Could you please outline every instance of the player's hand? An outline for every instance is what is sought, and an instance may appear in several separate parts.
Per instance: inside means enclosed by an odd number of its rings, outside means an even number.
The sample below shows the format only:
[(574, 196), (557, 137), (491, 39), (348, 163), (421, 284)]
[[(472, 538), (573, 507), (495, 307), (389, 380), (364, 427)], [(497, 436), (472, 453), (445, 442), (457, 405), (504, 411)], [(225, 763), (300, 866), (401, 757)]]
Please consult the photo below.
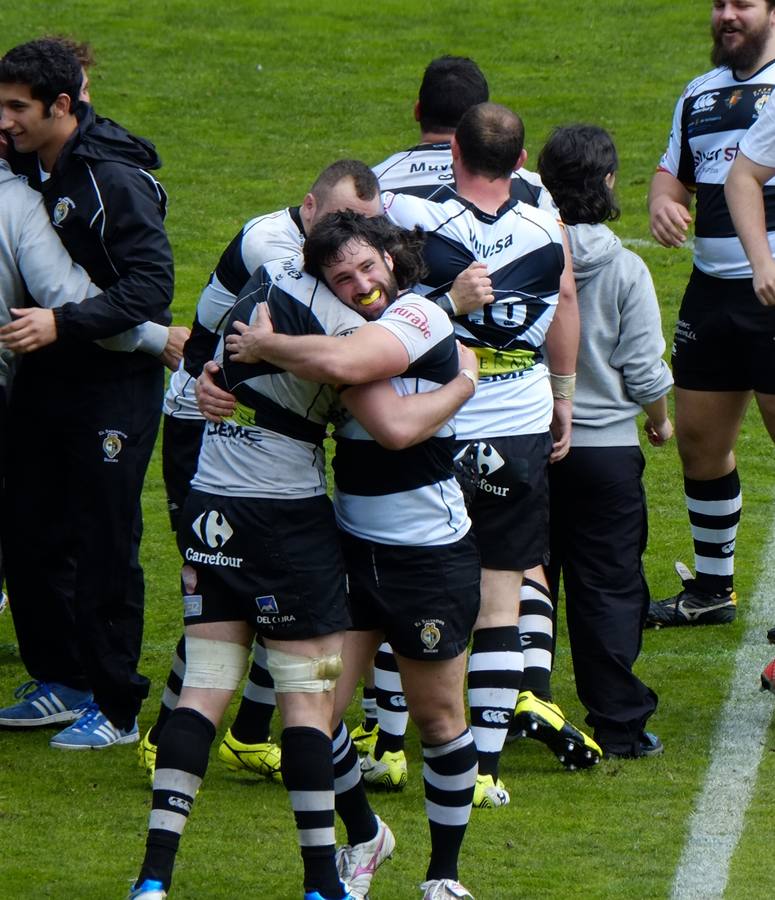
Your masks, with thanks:
[(458, 313), (462, 315), (479, 309), (488, 304), (493, 302), (494, 296), (492, 289), (492, 283), (485, 263), (481, 262), (472, 263), (456, 277), (449, 291), (453, 304)]
[(197, 402), (200, 411), (208, 421), (218, 423), (234, 414), (236, 406), (236, 401), (235, 397), (217, 386), (213, 380), (214, 376), (221, 369), (216, 362), (210, 361), (205, 364), (203, 371), (197, 380), (195, 389)]
[(775, 259), (770, 259), (763, 264), (756, 267), (753, 272), (753, 287), (756, 294), (761, 303), (766, 306), (775, 306)]
[(267, 303), (259, 303), (256, 308), (256, 319), (251, 325), (238, 321), (234, 321), (234, 328), (239, 334), (229, 334), (225, 341), (225, 347), (230, 359), (235, 362), (254, 364), (262, 361), (261, 346), (262, 338), (275, 332), (274, 331)]
[(572, 425), (572, 401), (554, 398), (554, 405), (553, 416), (550, 428), (553, 440), (552, 450), (549, 459), (549, 463), (556, 463), (565, 457), (570, 449)]
[(656, 447), (661, 446), (671, 439), (673, 432), (673, 427), (669, 418), (658, 424), (647, 418), (644, 424), (644, 430), (651, 445)]
[(159, 357), (163, 364), (172, 371), (176, 371), (182, 358), (184, 346), (190, 334), (190, 329), (184, 326), (170, 326), (168, 330), (168, 339), (163, 352)]
[(15, 319), (0, 329), (0, 345), (18, 354), (31, 352), (46, 346), (56, 341), (57, 337), (57, 330), (53, 310), (34, 307), (9, 310)]
[(650, 226), (652, 234), (659, 243), (666, 247), (681, 247), (687, 239), (689, 226), (693, 220), (691, 214), (685, 205), (667, 197), (657, 197), (652, 202), (650, 212)]
[(459, 369), (466, 369), (472, 373), (477, 380), (478, 385), (479, 367), (479, 363), (478, 358), (472, 349), (458, 341), (456, 341), (458, 351), (459, 365)]

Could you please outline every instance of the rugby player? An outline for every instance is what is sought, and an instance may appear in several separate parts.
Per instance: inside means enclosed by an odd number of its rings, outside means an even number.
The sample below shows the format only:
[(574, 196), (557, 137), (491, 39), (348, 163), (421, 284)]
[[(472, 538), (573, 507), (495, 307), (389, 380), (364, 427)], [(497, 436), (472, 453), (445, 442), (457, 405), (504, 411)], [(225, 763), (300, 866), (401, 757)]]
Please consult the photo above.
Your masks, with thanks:
[[(675, 420), (677, 445), (683, 468), (685, 497), (694, 547), (695, 575), (683, 564), (675, 565), (684, 584), (678, 594), (650, 605), (647, 624), (656, 627), (722, 624), (735, 621), (737, 604), (733, 581), (735, 544), (742, 502), (734, 449), (748, 405), (754, 395), (769, 435), (775, 436), (775, 361), (772, 350), (775, 333), (775, 310), (758, 302), (752, 271), (724, 200), (724, 184), (740, 144), (767, 104), (775, 83), (775, 3), (770, 0), (715, 0), (711, 15), (713, 69), (691, 81), (676, 104), (668, 145), (652, 181), (649, 198), (651, 230), (657, 241), (667, 248), (684, 246), (692, 219), (690, 204), (696, 194), (693, 269), (682, 301), (673, 341), (672, 365), (675, 382)], [(774, 180), (763, 187), (769, 212), (772, 202)], [(772, 216), (768, 213), (768, 228), (773, 242)]]
[[(752, 268), (752, 286), (761, 303), (767, 306), (775, 306), (775, 258), (766, 225), (765, 208), (765, 186), (769, 180), (775, 178), (775, 105), (767, 102), (758, 119), (740, 141), (739, 151), (725, 184), (725, 195), (735, 227)], [(762, 674), (762, 688), (771, 690), (774, 682), (775, 660), (767, 666)], [(770, 628), (767, 635), (770, 642), (775, 644), (775, 628)]]
[[(266, 261), (298, 254), (312, 225), (327, 213), (348, 208), (373, 216), (382, 211), (377, 180), (365, 163), (345, 159), (334, 162), (320, 173), (300, 204), (249, 219), (225, 248), (198, 301), (191, 337), (186, 344), (183, 361), (171, 379), (164, 399), (162, 466), (172, 530), (177, 531), (178, 519), (196, 469), (205, 422), (197, 406), (193, 387), (204, 363), (213, 357), (227, 315), (251, 275)], [(260, 643), (255, 644), (253, 661), (236, 718), (218, 748), (219, 758), (232, 769), (241, 769), (276, 780), (280, 778), (280, 750), (269, 738), (269, 727), (275, 704), (273, 687), (265, 665), (265, 651)], [(139, 750), (139, 760), (152, 781), (159, 734), (180, 693), (185, 665), (185, 640), (180, 636), (156, 720), (142, 738)]]
[[(456, 56), (443, 56), (433, 60), (425, 70), (413, 111), (420, 130), (420, 144), (392, 155), (374, 168), (382, 190), (428, 198), (445, 185), (454, 187), (451, 140), (463, 114), (474, 105), (489, 100), (489, 88), (485, 77), (473, 59)], [(567, 721), (560, 707), (553, 703), (550, 683), (553, 651), (554, 609), (544, 573), (539, 565), (527, 573), (517, 599), (524, 613), (519, 622), (523, 650), (516, 654), (515, 664), (525, 669), (514, 720), (510, 726), (510, 734), (532, 736), (547, 744), (566, 767), (573, 768), (599, 760), (592, 742)], [(405, 785), (407, 776), (403, 742), (407, 719), (400, 681), (387, 645), (378, 652), (375, 665), (379, 726), (378, 734), (361, 726), (351, 734), (366, 755), (363, 762), (364, 777), (373, 785), (395, 790)], [(565, 266), (560, 285), (558, 308), (547, 338), (552, 350), (552, 362), (555, 373), (573, 373), (575, 369), (575, 348), (578, 343), (578, 311), (570, 256), (565, 245)], [(511, 173), (510, 196), (558, 216), (557, 209), (538, 175), (521, 166)], [(570, 403), (561, 399), (555, 404), (556, 459), (566, 452), (570, 431)], [(477, 271), (483, 287), (492, 296), (486, 261), (471, 263), (471, 271)], [(492, 797), (483, 790), (484, 781), (477, 788), (475, 806), (492, 807)], [(436, 299), (451, 311), (459, 308), (444, 295)], [(477, 677), (482, 684), (490, 677), (483, 671)], [(489, 665), (502, 664), (491, 655)]]
[[(337, 687), (337, 714), (340, 718), (381, 640), (387, 637), (395, 651), (410, 713), (418, 728), (424, 748), (426, 805), (431, 835), (431, 857), (422, 888), (426, 900), (472, 896), (458, 883), (457, 860), (470, 812), (476, 773), (476, 751), (465, 718), (463, 687), (467, 643), (479, 606), (479, 565), (461, 490), (453, 471), (454, 427), (429, 418), (428, 439), (405, 450), (406, 428), (412, 426), (406, 416), (387, 414), (387, 404), (395, 403), (394, 390), (435, 402), (435, 386), (469, 380), (475, 389), (476, 375), (466, 368), (459, 377), (452, 324), (438, 306), (410, 292), (395, 300), (399, 286), (393, 275), (395, 228), (386, 229), (384, 223), (345, 213), (324, 218), (304, 245), (305, 270), (324, 279), (340, 299), (373, 322), (341, 341), (322, 337), (296, 338), (270, 332), (265, 315), (258, 325), (268, 330), (237, 328), (245, 334), (226, 338), (234, 360), (260, 358), (315, 381), (355, 383), (402, 374), (391, 383), (346, 388), (341, 394), (343, 405), (356, 417), (340, 423), (336, 431), (335, 506), (343, 543), (353, 624), (345, 640), (344, 673)], [(363, 861), (345, 849), (341, 873), (347, 880)], [(419, 251), (412, 282), (421, 274)], [(469, 366), (477, 363), (468, 351)]]
[[(560, 439), (553, 444), (550, 428), (559, 408), (562, 421), (570, 415), (573, 375), (554, 373), (551, 385), (541, 346), (546, 342), (553, 367), (559, 359), (558, 373), (573, 371), (577, 344), (576, 329), (549, 330), (556, 309), (565, 262), (563, 239), (557, 217), (511, 197), (511, 174), (525, 159), (522, 121), (508, 109), (492, 104), (479, 104), (465, 112), (450, 143), (456, 191), (444, 184), (426, 198), (388, 192), (383, 195), (387, 216), (403, 227), (421, 226), (428, 235), (423, 255), (430, 271), (419, 291), (447, 305), (442, 294), (458, 270), (472, 261), (487, 261), (495, 302), (480, 311), (453, 317), (458, 338), (474, 348), (479, 358), (481, 389), (456, 420), (461, 454), (475, 452), (481, 478), (470, 508), (482, 560), (482, 609), (475, 628), (469, 668), (469, 700), (472, 728), (479, 753), (479, 774), (475, 806), (502, 806), (509, 802), (508, 792), (498, 776), (499, 758), (517, 700), (522, 668), (521, 645), (517, 621), (522, 572), (543, 563), (548, 543), (547, 463), (566, 454), (569, 434), (563, 423)], [(596, 749), (577, 731), (560, 755), (590, 765)]]
[[(146, 857), (131, 898), (161, 898), (169, 887), (179, 837), (204, 772), (215, 729), (245, 669), (250, 638), (257, 632), (263, 637), (284, 726), (282, 737), (282, 776), (295, 811), (305, 870), (305, 889), (307, 898), (365, 897), (375, 868), (393, 852), (394, 840), (388, 828), (370, 812), (361, 783), (357, 756), (342, 725), (337, 726), (332, 746), (333, 687), (340, 672), (343, 631), (350, 624), (338, 538), (326, 493), (322, 443), (334, 389), (302, 380), (273, 366), (245, 367), (225, 361), (224, 376), (240, 402), (230, 420), (207, 425), (199, 464), (181, 519), (177, 537), (185, 563), (183, 573), (187, 665), (181, 697), (160, 735)], [(257, 299), (266, 301), (275, 322), (292, 334), (308, 332), (339, 334), (361, 325), (361, 317), (337, 301), (320, 282), (301, 272), (292, 259), (269, 262), (249, 280), (231, 319), (250, 318)], [(456, 349), (451, 383), (430, 395), (400, 398), (390, 385), (375, 385), (379, 415), (391, 431), (394, 423), (415, 421), (408, 412), (418, 399), (428, 414), (417, 423), (416, 434), (402, 435), (400, 444), (437, 429), (471, 392), (473, 375), (459, 377)], [(338, 785), (337, 808), (347, 827), (349, 844), (334, 861), (334, 777)], [(415, 355), (428, 349), (424, 339), (407, 352), (388, 335), (404, 358), (396, 371), (403, 371)], [(169, 805), (185, 812), (169, 816)], [(386, 406), (385, 390), (395, 402)]]

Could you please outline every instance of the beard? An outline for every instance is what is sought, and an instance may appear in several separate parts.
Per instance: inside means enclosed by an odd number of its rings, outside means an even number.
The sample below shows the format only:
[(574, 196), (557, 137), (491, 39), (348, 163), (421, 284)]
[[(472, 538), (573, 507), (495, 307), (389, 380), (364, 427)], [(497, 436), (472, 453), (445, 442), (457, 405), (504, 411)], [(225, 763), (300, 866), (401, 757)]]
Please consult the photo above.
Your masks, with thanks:
[(384, 304), (380, 302), (375, 308), (370, 306), (364, 306), (359, 304), (353, 307), (363, 318), (369, 321), (376, 321), (396, 299), (399, 293), (399, 288), (395, 277), (389, 269), (385, 276), (378, 284), (385, 300)]
[(769, 19), (758, 29), (754, 31), (737, 32), (743, 36), (743, 41), (733, 48), (726, 48), (723, 43), (723, 31), (719, 28), (711, 27), (713, 42), (711, 53), (711, 61), (714, 66), (726, 66), (733, 70), (749, 71), (755, 68), (761, 58), (770, 35)]

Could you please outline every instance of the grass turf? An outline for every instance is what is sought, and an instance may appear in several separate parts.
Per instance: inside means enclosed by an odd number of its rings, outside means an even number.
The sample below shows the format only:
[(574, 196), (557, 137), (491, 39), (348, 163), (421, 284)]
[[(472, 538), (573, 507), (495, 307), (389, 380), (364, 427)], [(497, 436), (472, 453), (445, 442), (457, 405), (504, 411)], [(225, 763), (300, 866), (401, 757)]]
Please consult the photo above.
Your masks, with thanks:
[[(511, 4), (393, 0), (372, 7), (346, 0), (211, 3), (30, 0), (21, 15), (4, 17), (3, 49), (44, 33), (64, 33), (93, 41), (100, 62), (92, 74), (92, 97), (97, 110), (155, 141), (166, 164), (160, 173), (171, 199), (168, 226), (176, 257), (175, 318), (188, 324), (200, 289), (223, 248), (247, 217), (300, 201), (319, 169), (346, 155), (374, 163), (417, 139), (411, 109), (424, 65), (445, 51), (475, 57), (489, 78), (493, 100), (509, 104), (524, 116), (531, 164), (552, 125), (572, 121), (593, 121), (612, 130), (622, 160), (617, 185), (623, 215), (614, 228), (649, 264), (659, 293), (668, 341), (690, 265), (689, 250), (667, 251), (650, 242), (645, 205), (647, 186), (666, 139), (674, 102), (686, 81), (708, 68), (708, 5), (654, 0), (640, 4), (617, 0), (583, 6), (563, 0), (550, 4), (527, 0)], [(513, 794), (507, 809), (475, 812), (461, 858), (461, 878), (478, 898), (658, 898), (668, 896), (695, 795), (702, 783), (718, 711), (724, 697), (771, 518), (772, 449), (755, 414), (746, 425), (738, 446), (745, 505), (738, 545), (737, 589), (741, 599), (740, 621), (727, 628), (647, 633), (638, 671), (660, 694), (660, 708), (652, 723), (667, 747), (664, 757), (642, 762), (606, 762), (591, 772), (568, 775), (541, 745), (518, 741), (505, 751), (501, 774)], [(48, 749), (49, 731), (0, 734), (0, 896), (22, 900), (67, 896), (87, 900), (124, 896), (141, 860), (150, 793), (130, 747), (102, 753), (63, 753)], [(181, 900), (224, 900), (251, 895), (281, 900), (300, 896), (301, 872), (291, 815), (283, 787), (234, 776), (214, 759), (180, 850), (172, 896)], [(144, 557), (147, 580), (147, 624), (142, 667), (155, 684), (140, 725), (152, 722), (179, 629), (178, 558), (167, 524), (158, 455), (146, 480)], [(646, 453), (652, 536), (645, 563), (655, 597), (666, 596), (677, 588), (671, 562), (692, 557), (675, 445)], [(418, 896), (427, 852), (419, 749), (413, 731), (409, 740), (410, 782), (404, 795), (375, 797), (374, 806), (397, 832), (397, 854), (374, 881), (373, 900), (398, 900)], [(766, 753), (741, 844), (734, 858), (727, 897), (769, 898), (775, 873), (767, 827), (774, 799), (773, 753)], [(0, 698), (24, 679), (8, 614), (0, 620)], [(556, 697), (573, 721), (582, 722), (562, 633), (554, 683)], [(751, 686), (751, 702), (770, 702)], [(770, 656), (762, 635), (762, 663)]]

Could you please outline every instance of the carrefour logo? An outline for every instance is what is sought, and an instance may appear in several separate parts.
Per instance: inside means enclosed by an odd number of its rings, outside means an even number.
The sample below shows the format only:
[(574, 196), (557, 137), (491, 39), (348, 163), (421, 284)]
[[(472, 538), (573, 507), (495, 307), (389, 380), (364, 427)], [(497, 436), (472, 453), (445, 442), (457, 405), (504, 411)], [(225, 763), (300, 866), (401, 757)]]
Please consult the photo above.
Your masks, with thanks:
[(214, 549), (222, 547), (226, 544), (233, 534), (233, 530), (223, 514), (215, 510), (211, 510), (200, 515), (192, 524), (192, 529), (201, 542)]

